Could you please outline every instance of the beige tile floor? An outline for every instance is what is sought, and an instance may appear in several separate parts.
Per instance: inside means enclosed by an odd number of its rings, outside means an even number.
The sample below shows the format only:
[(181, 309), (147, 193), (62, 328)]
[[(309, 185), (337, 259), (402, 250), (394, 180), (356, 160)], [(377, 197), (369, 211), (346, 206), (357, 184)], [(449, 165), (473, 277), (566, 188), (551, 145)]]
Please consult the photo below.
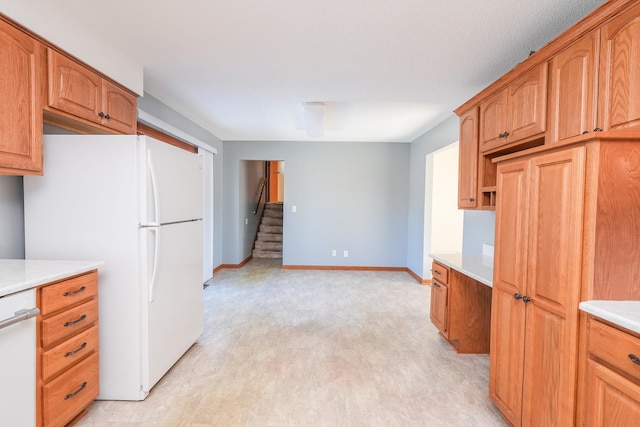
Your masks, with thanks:
[(281, 270), (279, 260), (254, 260), (242, 269), (220, 271), (205, 292), (205, 331), (199, 340), (157, 385), (144, 402), (95, 401), (89, 408), (89, 413), (77, 426), (382, 426), (506, 426), (488, 396), (488, 357), (484, 355), (457, 355), (438, 334), (428, 318), (429, 287), (419, 285), (405, 272), (303, 271)]

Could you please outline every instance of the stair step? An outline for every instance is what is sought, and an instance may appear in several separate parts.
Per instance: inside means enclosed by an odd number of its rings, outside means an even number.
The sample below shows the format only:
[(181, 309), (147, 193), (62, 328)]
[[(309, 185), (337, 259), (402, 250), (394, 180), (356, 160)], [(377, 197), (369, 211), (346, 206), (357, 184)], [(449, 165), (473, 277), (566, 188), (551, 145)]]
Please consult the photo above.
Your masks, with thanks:
[(255, 248), (264, 251), (275, 251), (282, 252), (282, 242), (272, 242), (256, 241), (255, 244)]
[(259, 228), (260, 233), (261, 232), (272, 233), (277, 233), (282, 234), (283, 230), (283, 226), (267, 225), (261, 224)]
[(263, 216), (263, 217), (276, 218), (283, 218), (283, 212), (281, 211), (265, 210)]
[(258, 235), (258, 241), (268, 242), (282, 242), (283, 240), (282, 234), (274, 233), (267, 233), (259, 232)]
[(283, 224), (283, 219), (281, 218), (270, 217), (264, 216), (262, 219), (262, 224), (267, 225), (273, 225), (282, 226)]
[(270, 259), (277, 258), (282, 258), (282, 253), (280, 252), (273, 252), (263, 251), (255, 249), (252, 254), (253, 258), (272, 258)]

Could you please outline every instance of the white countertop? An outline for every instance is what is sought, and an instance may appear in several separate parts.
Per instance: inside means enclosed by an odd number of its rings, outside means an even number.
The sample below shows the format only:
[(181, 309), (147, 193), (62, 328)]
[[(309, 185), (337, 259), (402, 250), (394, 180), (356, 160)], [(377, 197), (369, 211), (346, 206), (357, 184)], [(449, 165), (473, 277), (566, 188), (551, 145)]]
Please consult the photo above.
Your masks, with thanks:
[(579, 308), (583, 311), (620, 326), (636, 333), (640, 334), (640, 301), (616, 301), (595, 300), (591, 301), (587, 301), (579, 303)]
[(433, 259), (451, 268), (492, 288), (493, 280), (493, 257), (482, 255), (467, 255), (458, 253), (454, 254), (443, 254), (436, 253), (428, 255)]
[(41, 260), (28, 260), (0, 259), (0, 297), (62, 279), (96, 269), (104, 265), (103, 261), (63, 261)]

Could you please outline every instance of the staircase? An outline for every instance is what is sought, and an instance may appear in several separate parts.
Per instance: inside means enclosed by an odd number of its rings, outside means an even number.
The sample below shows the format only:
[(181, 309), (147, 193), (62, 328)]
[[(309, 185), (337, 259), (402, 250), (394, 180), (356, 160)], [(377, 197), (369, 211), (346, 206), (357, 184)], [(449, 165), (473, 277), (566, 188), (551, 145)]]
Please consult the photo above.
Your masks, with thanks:
[(283, 203), (267, 203), (265, 206), (253, 252), (253, 258), (282, 258), (283, 224)]

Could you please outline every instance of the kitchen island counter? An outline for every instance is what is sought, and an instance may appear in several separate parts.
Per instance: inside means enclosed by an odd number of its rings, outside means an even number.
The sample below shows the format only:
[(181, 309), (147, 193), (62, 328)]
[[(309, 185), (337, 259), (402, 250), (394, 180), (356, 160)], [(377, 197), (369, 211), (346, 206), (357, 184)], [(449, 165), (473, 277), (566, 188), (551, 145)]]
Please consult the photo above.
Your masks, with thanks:
[(0, 259), (0, 297), (53, 282), (90, 271), (99, 268), (105, 264), (101, 261), (78, 261), (30, 260), (6, 259)]

